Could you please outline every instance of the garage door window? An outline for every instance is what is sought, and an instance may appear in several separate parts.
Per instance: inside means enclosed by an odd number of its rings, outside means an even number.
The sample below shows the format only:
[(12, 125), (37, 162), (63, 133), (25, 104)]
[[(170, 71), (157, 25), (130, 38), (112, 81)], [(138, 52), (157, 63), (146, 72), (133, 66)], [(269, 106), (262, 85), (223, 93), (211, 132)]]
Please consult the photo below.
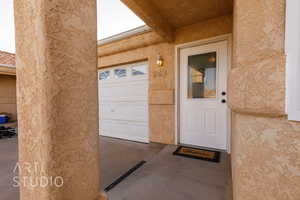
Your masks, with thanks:
[(110, 78), (110, 71), (103, 71), (105, 72), (101, 72), (100, 75), (100, 80), (106, 80)]
[(135, 76), (139, 75), (143, 75), (147, 74), (147, 66), (143, 65), (139, 66), (136, 66), (132, 67), (132, 75)]
[(115, 78), (119, 78), (126, 77), (127, 76), (127, 72), (126, 69), (116, 69), (114, 70)]

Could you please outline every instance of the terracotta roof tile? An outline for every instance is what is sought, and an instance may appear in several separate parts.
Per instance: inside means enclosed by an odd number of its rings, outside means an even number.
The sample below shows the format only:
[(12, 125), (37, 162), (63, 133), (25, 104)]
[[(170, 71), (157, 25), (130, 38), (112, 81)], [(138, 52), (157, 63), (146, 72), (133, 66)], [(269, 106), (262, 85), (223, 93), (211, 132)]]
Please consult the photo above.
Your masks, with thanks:
[(13, 65), (14, 67), (15, 63), (15, 54), (9, 53), (8, 52), (0, 51), (0, 64), (7, 65)]

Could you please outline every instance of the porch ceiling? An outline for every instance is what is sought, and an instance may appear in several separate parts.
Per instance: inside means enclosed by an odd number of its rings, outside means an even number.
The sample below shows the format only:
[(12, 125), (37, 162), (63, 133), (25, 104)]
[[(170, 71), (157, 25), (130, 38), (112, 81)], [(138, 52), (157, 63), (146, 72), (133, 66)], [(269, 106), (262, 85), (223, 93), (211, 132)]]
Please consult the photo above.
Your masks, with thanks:
[(212, 18), (232, 13), (233, 7), (233, 0), (121, 0), (126, 5), (142, 19), (143, 19), (146, 24), (168, 41), (173, 41), (174, 30), (178, 28), (203, 21)]
[(185, 26), (216, 17), (231, 13), (233, 5), (233, 0), (149, 0), (154, 4), (158, 11), (172, 26), (172, 27), (177, 28)]

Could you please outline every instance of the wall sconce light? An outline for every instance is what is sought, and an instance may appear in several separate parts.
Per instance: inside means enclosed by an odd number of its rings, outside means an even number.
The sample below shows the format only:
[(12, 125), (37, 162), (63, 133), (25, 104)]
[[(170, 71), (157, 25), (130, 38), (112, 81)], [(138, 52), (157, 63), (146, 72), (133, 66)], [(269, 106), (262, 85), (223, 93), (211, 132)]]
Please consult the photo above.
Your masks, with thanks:
[(163, 67), (164, 63), (164, 62), (163, 58), (159, 55), (158, 54), (157, 61), (157, 66), (162, 67)]
[(217, 62), (216, 61), (216, 57), (214, 56), (212, 56), (208, 58), (208, 62), (213, 63)]

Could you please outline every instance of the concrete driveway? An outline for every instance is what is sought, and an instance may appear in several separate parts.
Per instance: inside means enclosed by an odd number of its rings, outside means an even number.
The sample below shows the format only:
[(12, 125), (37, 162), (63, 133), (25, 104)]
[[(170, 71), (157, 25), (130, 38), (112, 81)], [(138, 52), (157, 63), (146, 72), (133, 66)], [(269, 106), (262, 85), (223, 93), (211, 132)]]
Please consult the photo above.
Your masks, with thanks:
[(19, 190), (17, 187), (13, 187), (14, 181), (13, 182), (13, 177), (19, 175), (13, 171), (16, 165), (18, 158), (17, 145), (17, 140), (16, 138), (12, 138), (10, 139), (1, 139), (0, 142), (0, 200), (19, 200)]

